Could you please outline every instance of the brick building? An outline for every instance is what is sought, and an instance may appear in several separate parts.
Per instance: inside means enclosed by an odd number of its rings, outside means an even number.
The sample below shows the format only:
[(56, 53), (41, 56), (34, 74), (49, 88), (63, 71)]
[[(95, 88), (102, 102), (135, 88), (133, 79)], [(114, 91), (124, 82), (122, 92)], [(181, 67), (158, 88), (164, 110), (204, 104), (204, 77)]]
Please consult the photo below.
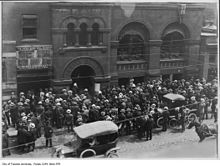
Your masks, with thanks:
[(3, 82), (5, 86), (3, 93), (8, 91), (23, 91), (51, 86), (57, 89), (65, 87), (70, 87), (73, 82), (77, 82), (81, 88), (88, 88), (92, 92), (95, 87), (111, 85), (115, 84), (124, 85), (128, 83), (130, 78), (134, 78), (134, 82), (141, 82), (148, 79), (166, 78), (177, 79), (198, 74), (200, 69), (198, 68), (200, 55), (201, 32), (204, 20), (204, 5), (196, 3), (178, 4), (180, 3), (138, 3), (130, 4), (108, 3), (57, 3), (3, 2)]

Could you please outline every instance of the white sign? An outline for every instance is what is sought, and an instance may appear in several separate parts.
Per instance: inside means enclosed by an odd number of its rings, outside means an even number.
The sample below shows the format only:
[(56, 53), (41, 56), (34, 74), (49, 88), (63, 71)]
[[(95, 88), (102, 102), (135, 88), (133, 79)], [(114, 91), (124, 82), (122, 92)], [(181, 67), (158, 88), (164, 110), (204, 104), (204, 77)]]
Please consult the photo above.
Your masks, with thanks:
[(100, 90), (100, 83), (95, 83), (95, 92), (99, 92)]

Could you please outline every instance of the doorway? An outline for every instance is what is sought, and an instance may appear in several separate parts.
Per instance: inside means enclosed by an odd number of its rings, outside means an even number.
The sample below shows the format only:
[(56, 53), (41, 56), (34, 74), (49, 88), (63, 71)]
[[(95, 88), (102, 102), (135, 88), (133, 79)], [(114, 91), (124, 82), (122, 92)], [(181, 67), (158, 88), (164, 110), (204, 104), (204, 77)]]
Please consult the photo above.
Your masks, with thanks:
[(183, 77), (183, 75), (181, 74), (174, 74), (173, 76), (173, 80), (181, 80)]
[(90, 66), (86, 65), (81, 65), (75, 69), (74, 70), (71, 75), (72, 81), (72, 83), (77, 83), (77, 85), (80, 91), (84, 90), (86, 87), (89, 91), (89, 93), (93, 94), (94, 92), (94, 88), (95, 78), (94, 80), (95, 75), (95, 71)]

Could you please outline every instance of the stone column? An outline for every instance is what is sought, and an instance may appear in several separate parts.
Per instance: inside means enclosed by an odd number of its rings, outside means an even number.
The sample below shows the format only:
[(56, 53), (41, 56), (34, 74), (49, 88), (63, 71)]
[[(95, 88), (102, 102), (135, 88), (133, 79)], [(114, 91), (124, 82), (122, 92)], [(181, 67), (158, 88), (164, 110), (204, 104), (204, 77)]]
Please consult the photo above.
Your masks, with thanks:
[(206, 51), (203, 55), (202, 53), (203, 59), (203, 66), (202, 64), (203, 68), (203, 73), (202, 74), (203, 78), (207, 79), (208, 77), (209, 62), (209, 56), (210, 56)]
[(173, 81), (173, 74), (170, 74), (169, 77), (170, 77), (170, 81)]
[(79, 35), (80, 29), (78, 28), (75, 29), (76, 35), (76, 39), (75, 46), (78, 47), (79, 45)]
[(92, 28), (88, 28), (87, 31), (88, 29), (88, 41), (87, 45), (89, 46), (93, 45), (91, 43), (91, 38)]
[(110, 59), (109, 63), (110, 61), (110, 65), (111, 81), (111, 85), (117, 85), (118, 83), (118, 79), (117, 64), (117, 53), (118, 43), (120, 42), (116, 41), (111, 41), (110, 44), (111, 50)]
[(151, 40), (150, 39), (149, 44), (150, 42), (149, 47), (150, 45), (149, 49), (150, 49), (148, 61), (148, 74), (153, 77), (158, 77), (159, 79), (160, 75), (160, 48), (162, 41), (160, 40)]
[(98, 45), (101, 45), (99, 46), (103, 45), (103, 32), (100, 32), (99, 35)]
[(199, 74), (199, 70), (201, 65), (200, 50), (200, 40), (188, 40), (187, 42), (186, 40), (186, 45), (188, 49), (187, 51), (186, 49), (186, 59), (185, 63), (186, 61), (185, 67), (187, 77), (188, 76), (198, 75)]

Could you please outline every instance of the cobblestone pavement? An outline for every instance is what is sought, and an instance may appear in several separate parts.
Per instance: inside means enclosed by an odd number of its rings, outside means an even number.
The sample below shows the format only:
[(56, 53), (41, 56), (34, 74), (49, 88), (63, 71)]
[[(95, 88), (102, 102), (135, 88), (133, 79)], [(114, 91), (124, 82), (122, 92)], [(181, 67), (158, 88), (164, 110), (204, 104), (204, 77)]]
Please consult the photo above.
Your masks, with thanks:
[[(131, 158), (135, 159), (140, 158), (148, 158), (154, 157), (156, 152), (163, 153), (162, 150), (171, 148), (177, 146), (181, 145), (184, 149), (184, 146), (188, 146), (198, 144), (199, 138), (196, 133), (194, 128), (191, 129), (186, 129), (183, 133), (179, 130), (175, 130), (169, 129), (165, 132), (162, 132), (158, 129), (153, 131), (153, 139), (150, 141), (140, 140), (134, 135), (125, 136), (120, 138), (118, 144), (120, 148), (118, 153), (121, 158)], [(14, 153), (12, 150), (12, 155), (7, 157), (10, 158), (51, 158), (51, 148), (45, 148), (45, 140), (43, 136), (36, 141), (36, 149), (32, 152), (22, 154)], [(58, 145), (67, 142), (75, 137), (70, 133), (63, 132), (62, 130), (57, 130), (56, 135), (53, 139), (53, 145)], [(209, 146), (207, 148), (213, 148), (212, 153), (216, 152), (215, 145), (216, 147), (216, 140), (213, 138), (209, 138), (203, 142), (212, 139)], [(212, 118), (203, 122), (209, 125), (215, 125)], [(159, 156), (156, 155), (156, 157), (161, 157)], [(172, 155), (168, 157), (172, 157)]]

